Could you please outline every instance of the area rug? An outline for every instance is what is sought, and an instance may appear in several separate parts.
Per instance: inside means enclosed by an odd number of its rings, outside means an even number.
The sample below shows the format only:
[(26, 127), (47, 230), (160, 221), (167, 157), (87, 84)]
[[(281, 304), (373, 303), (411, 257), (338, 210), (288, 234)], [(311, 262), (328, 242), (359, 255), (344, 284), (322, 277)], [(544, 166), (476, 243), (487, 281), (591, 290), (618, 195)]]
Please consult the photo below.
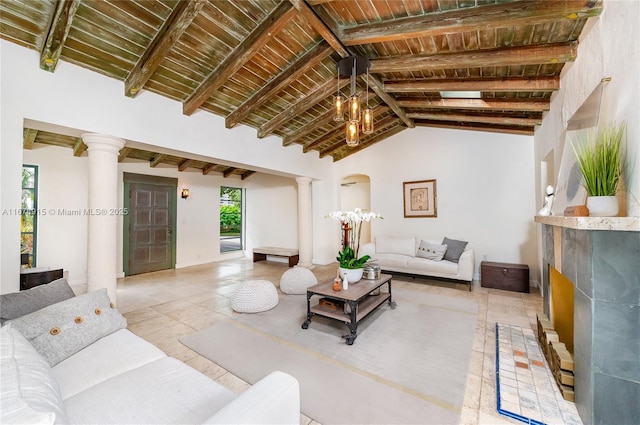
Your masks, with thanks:
[(277, 307), (264, 313), (238, 315), (180, 339), (185, 345), (252, 384), (274, 370), (281, 370), (297, 378), (301, 388), (301, 409), (304, 414), (324, 425), (339, 424), (459, 424), (477, 316), (477, 303), (472, 300), (427, 293), (394, 287), (392, 296), (398, 307), (391, 309), (386, 303), (362, 321), (358, 328), (358, 336), (353, 345), (346, 345), (342, 336), (348, 332), (345, 325), (327, 319), (314, 317), (308, 329), (300, 327), (306, 318), (306, 296), (283, 295)]
[(578, 425), (582, 423), (574, 403), (563, 399), (562, 395), (556, 385), (555, 380), (541, 350), (533, 330), (516, 326), (500, 324), (496, 323), (496, 365), (497, 411), (503, 415), (527, 424), (538, 425), (552, 424), (557, 425)]

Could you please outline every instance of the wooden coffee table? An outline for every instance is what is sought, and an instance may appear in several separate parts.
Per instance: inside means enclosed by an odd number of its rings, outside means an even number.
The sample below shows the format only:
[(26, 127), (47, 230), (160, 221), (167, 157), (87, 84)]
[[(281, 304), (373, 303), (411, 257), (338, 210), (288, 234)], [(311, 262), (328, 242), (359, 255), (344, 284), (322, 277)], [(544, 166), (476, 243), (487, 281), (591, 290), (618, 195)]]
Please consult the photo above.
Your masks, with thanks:
[[(307, 318), (302, 325), (302, 329), (307, 329), (313, 317), (318, 316), (340, 321), (348, 326), (350, 333), (344, 336), (348, 345), (352, 345), (357, 337), (357, 327), (359, 322), (387, 300), (392, 310), (396, 307), (396, 303), (392, 300), (392, 275), (382, 274), (380, 278), (375, 280), (362, 279), (355, 283), (350, 283), (347, 290), (333, 291), (333, 280), (315, 285), (307, 288)], [(347, 305), (346, 312), (344, 308), (334, 308), (326, 304), (315, 304), (312, 308), (311, 299), (314, 295), (327, 299), (335, 305)], [(388, 284), (388, 293), (377, 291), (383, 284)], [(372, 295), (375, 291), (379, 295)]]

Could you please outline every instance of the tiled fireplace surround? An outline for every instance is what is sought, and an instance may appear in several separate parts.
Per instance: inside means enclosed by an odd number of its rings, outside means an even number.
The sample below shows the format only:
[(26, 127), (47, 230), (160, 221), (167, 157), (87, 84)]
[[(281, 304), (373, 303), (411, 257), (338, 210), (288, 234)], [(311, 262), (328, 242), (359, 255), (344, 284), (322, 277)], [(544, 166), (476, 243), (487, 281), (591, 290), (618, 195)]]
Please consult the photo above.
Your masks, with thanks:
[(640, 424), (640, 320), (640, 218), (624, 217), (616, 218), (574, 217), (536, 217), (535, 221), (542, 224), (543, 250), (543, 302), (545, 314), (550, 315), (549, 294), (549, 265), (554, 267), (572, 282), (574, 290), (574, 334), (575, 400), (577, 409), (585, 425), (600, 424)]

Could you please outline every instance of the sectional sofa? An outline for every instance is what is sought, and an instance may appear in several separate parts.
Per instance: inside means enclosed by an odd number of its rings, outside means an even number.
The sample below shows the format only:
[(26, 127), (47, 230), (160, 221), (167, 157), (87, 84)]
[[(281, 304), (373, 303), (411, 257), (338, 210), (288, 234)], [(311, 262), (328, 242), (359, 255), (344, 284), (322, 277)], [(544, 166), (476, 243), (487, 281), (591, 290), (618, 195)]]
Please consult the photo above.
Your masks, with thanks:
[[(1, 381), (1, 424), (41, 423), (62, 424), (185, 424), (298, 424), (300, 419), (299, 385), (296, 379), (282, 372), (273, 371), (241, 394), (235, 394), (198, 371), (176, 359), (169, 357), (159, 349), (126, 329), (126, 320), (112, 305), (105, 289), (76, 296), (62, 279), (21, 293), (2, 295), (2, 319), (4, 323), (0, 331)], [(41, 308), (48, 300), (54, 303)], [(36, 309), (26, 314), (19, 313)]]

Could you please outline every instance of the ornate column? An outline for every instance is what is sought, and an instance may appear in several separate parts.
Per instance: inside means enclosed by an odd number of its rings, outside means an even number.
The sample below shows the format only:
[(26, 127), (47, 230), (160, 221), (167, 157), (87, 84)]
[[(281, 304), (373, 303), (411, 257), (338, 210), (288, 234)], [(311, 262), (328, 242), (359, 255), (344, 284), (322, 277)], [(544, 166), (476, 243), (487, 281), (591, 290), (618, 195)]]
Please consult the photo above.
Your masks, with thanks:
[(311, 185), (312, 179), (307, 177), (297, 177), (296, 180), (298, 184), (298, 205), (299, 261), (298, 266), (305, 267), (311, 269), (314, 267), (312, 263), (312, 249), (313, 245), (312, 232)]
[(88, 292), (106, 288), (112, 302), (116, 304), (117, 230), (118, 213), (117, 190), (118, 176), (117, 172), (119, 151), (125, 144), (124, 140), (112, 136), (97, 134), (81, 134), (83, 141), (88, 147), (89, 172), (88, 189), (88, 227), (87, 288)]

